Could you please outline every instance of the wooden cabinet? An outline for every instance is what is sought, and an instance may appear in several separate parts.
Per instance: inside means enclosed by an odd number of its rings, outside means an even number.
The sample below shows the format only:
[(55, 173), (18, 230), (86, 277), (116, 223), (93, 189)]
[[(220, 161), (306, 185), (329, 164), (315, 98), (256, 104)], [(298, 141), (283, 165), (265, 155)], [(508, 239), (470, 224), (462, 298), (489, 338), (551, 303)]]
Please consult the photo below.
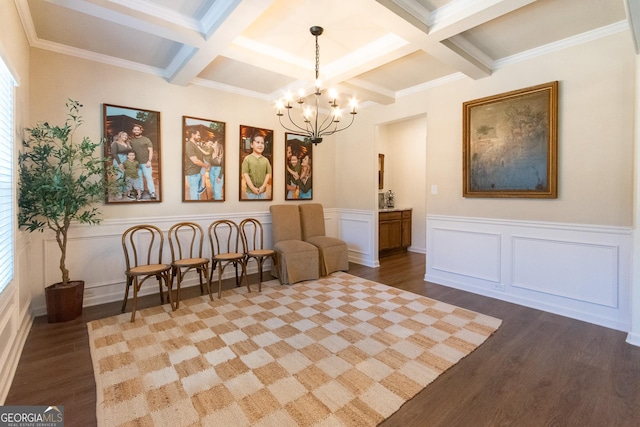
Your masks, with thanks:
[(379, 212), (379, 254), (383, 255), (400, 250), (406, 250), (411, 244), (411, 209), (405, 210), (383, 211)]

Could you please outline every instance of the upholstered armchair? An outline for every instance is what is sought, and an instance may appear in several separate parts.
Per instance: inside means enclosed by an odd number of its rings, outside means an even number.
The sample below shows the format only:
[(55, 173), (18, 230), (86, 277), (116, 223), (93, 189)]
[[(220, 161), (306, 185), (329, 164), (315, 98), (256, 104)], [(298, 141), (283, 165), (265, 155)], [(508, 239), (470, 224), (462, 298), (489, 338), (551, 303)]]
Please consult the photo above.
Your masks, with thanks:
[(270, 211), (272, 218), (272, 229), (273, 247), (277, 254), (277, 261), (272, 267), (272, 275), (279, 278), (281, 284), (291, 284), (302, 281), (318, 279), (320, 275), (318, 249), (313, 245), (302, 240), (302, 235), (300, 219), (300, 213), (296, 205), (270, 205)]
[(325, 230), (324, 211), (322, 205), (318, 203), (313, 203), (309, 204), (300, 204), (299, 208), (301, 220), (302, 236), (304, 241), (312, 244), (318, 248), (320, 260), (320, 275), (325, 276), (336, 271), (346, 271), (349, 269), (348, 250), (347, 244), (342, 240), (325, 235)]

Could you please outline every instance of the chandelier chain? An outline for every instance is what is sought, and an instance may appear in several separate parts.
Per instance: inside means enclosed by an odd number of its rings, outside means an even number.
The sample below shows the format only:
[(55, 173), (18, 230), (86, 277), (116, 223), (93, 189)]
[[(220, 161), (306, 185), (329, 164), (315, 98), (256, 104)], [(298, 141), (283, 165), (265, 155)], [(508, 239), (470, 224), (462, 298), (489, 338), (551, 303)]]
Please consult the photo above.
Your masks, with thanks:
[(316, 85), (318, 85), (319, 75), (319, 69), (320, 53), (319, 46), (318, 37), (316, 34), (315, 39), (316, 48), (315, 63), (315, 71)]

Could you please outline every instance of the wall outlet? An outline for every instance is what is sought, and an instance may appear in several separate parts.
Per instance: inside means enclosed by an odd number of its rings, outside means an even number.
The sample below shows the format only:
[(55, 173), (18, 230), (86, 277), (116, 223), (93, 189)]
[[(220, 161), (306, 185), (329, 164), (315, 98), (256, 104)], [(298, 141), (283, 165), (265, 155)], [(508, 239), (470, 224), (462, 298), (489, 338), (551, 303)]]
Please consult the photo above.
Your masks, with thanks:
[(431, 194), (436, 195), (438, 192), (438, 188), (436, 184), (432, 184), (434, 185), (431, 185)]

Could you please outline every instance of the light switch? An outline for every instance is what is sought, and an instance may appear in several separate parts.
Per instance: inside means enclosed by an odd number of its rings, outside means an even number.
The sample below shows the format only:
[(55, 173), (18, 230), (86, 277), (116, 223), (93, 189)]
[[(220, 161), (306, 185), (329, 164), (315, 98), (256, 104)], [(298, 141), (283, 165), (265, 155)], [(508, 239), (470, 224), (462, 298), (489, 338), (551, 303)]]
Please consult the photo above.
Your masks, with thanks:
[(436, 195), (438, 193), (438, 189), (436, 184), (432, 184), (434, 185), (431, 185), (431, 194)]

